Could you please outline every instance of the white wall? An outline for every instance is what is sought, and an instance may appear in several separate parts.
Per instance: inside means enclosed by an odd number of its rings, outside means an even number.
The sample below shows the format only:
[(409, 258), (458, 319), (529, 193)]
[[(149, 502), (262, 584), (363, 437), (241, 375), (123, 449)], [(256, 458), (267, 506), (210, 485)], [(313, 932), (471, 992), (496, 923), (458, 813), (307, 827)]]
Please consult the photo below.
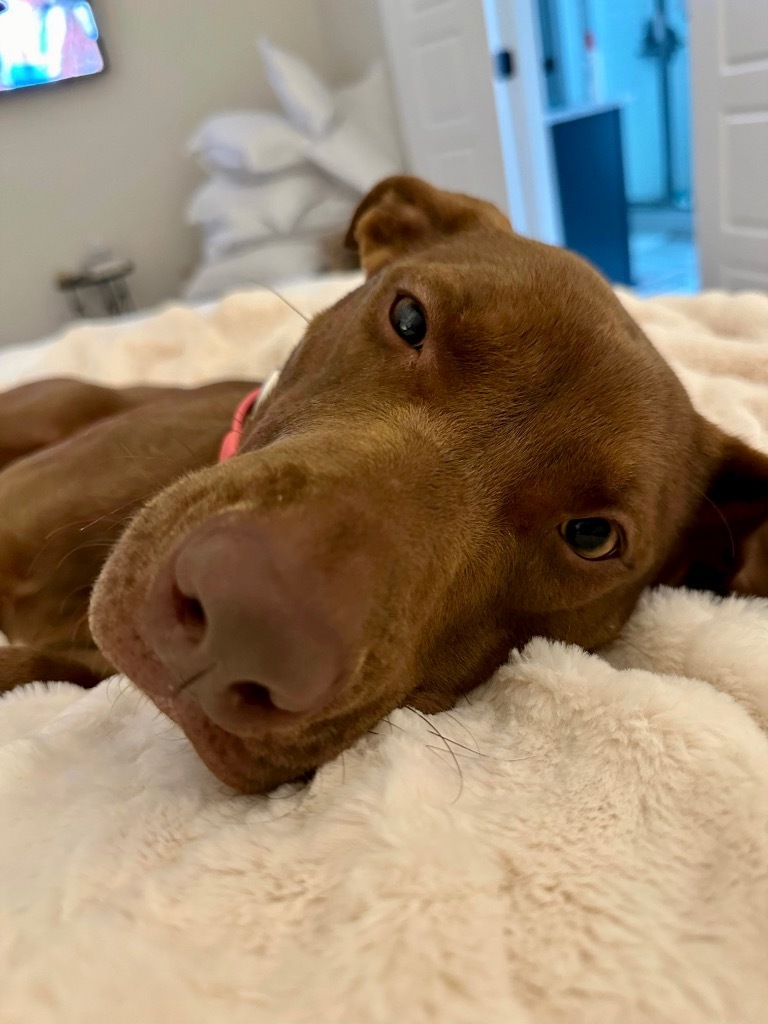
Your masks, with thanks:
[(337, 81), (346, 83), (361, 77), (372, 63), (385, 58), (385, 44), (378, 16), (376, 0), (317, 0), (320, 17), (326, 36), (330, 66)]
[(65, 301), (52, 283), (57, 271), (76, 268), (92, 242), (99, 241), (134, 259), (138, 267), (132, 286), (138, 305), (147, 306), (178, 293), (181, 281), (196, 261), (196, 235), (183, 225), (183, 209), (200, 174), (185, 153), (185, 141), (203, 116), (224, 108), (274, 105), (255, 50), (255, 36), (262, 33), (306, 58), (332, 81), (353, 71), (354, 48), (331, 61), (320, 4), (341, 6), (342, 0), (221, 0), (195, 4), (185, 0), (92, 0), (111, 66), (105, 75), (60, 86), (0, 95), (0, 345), (28, 340), (54, 330), (69, 317)]

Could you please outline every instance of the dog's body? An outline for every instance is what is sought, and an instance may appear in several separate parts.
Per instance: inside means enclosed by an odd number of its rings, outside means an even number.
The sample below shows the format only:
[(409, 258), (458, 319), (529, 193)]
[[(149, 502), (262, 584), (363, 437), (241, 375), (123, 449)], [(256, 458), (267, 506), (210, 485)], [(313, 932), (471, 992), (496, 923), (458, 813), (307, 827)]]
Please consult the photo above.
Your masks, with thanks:
[[(645, 585), (663, 582), (767, 594), (764, 524), (768, 507), (768, 460), (697, 416), (681, 385), (596, 273), (574, 255), (519, 238), (499, 212), (483, 202), (435, 190), (414, 179), (397, 177), (379, 185), (360, 206), (350, 231), (369, 277), (365, 285), (314, 320), (271, 393), (250, 417), (238, 457), (217, 465), (216, 454), (235, 407), (251, 386), (238, 381), (192, 392), (137, 392), (100, 394), (92, 415), (71, 419), (76, 389), (54, 417), (41, 399), (11, 440), (0, 438), (15, 459), (1, 475), (0, 626), (18, 646), (0, 653), (0, 688), (43, 677), (93, 683), (115, 668), (125, 671), (187, 734), (216, 775), (241, 789), (262, 790), (306, 772), (341, 751), (391, 709), (406, 703), (428, 713), (445, 708), (492, 673), (511, 649), (540, 634), (593, 649), (616, 637)], [(90, 631), (85, 615), (92, 584), (119, 536), (93, 594)]]

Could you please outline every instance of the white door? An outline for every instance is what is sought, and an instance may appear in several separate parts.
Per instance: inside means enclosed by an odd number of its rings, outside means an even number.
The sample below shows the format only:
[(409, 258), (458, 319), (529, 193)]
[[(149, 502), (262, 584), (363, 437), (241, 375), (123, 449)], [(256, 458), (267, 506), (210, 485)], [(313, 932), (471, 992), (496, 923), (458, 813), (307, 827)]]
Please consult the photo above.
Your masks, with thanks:
[[(539, 112), (532, 125), (514, 125), (514, 118), (522, 116), (532, 81), (537, 86), (538, 79), (522, 73), (530, 60), (537, 61), (538, 47), (525, 46), (526, 40), (513, 38), (517, 25), (513, 22), (497, 24), (493, 0), (486, 0), (488, 15), (483, 0), (377, 0), (410, 171), (436, 185), (489, 199), (509, 214), (517, 230), (546, 241), (557, 241), (559, 236), (554, 187), (541, 105), (541, 91), (531, 99)], [(512, 54), (516, 70), (509, 82), (495, 82), (489, 31), (495, 48), (507, 48)], [(516, 0), (525, 8), (531, 0)]]
[(703, 286), (768, 291), (768, 0), (691, 0), (689, 7), (691, 22), (691, 80), (693, 101), (697, 226)]

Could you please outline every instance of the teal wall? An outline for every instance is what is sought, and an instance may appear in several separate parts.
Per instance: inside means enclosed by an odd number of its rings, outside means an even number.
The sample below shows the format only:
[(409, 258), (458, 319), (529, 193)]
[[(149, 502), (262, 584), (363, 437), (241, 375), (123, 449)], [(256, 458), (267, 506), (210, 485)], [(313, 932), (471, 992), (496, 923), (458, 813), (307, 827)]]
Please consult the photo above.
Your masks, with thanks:
[[(653, 0), (563, 0), (552, 0), (560, 30), (562, 69), (567, 104), (580, 105), (586, 101), (583, 35), (583, 13), (586, 8), (589, 25), (595, 37), (603, 67), (604, 99), (625, 101), (623, 112), (623, 138), (627, 193), (629, 203), (653, 203), (665, 192), (660, 86), (657, 60), (640, 57), (645, 26), (654, 11)], [(688, 27), (684, 0), (667, 0), (667, 19), (684, 44), (673, 57), (671, 68), (671, 111), (673, 135), (672, 158), (675, 191), (681, 197), (688, 197), (691, 188), (690, 153), (690, 120)]]

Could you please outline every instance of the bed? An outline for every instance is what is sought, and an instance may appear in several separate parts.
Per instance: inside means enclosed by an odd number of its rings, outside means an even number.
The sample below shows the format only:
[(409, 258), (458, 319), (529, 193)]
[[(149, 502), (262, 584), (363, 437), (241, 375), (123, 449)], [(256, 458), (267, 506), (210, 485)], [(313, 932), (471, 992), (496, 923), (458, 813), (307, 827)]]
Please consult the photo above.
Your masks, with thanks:
[[(181, 733), (119, 676), (86, 693), (66, 684), (34, 685), (0, 699), (0, 1020), (5, 1024), (158, 1024), (174, 1019), (190, 1024), (390, 1024), (394, 1021), (498, 1024), (635, 1024), (764, 1024), (768, 992), (768, 603), (661, 589), (646, 595), (618, 641), (600, 657), (540, 639), (518, 653), (454, 711), (429, 718), (401, 709), (304, 786), (286, 786), (264, 798), (233, 795), (206, 771)], [(0, 354), (1, 384), (75, 373), (105, 383), (192, 383), (234, 375), (263, 376), (280, 364), (303, 332), (303, 318), (273, 293), (254, 289), (203, 307), (176, 306), (120, 323), (79, 326), (54, 339)], [(768, 296), (715, 294), (642, 300), (623, 292), (620, 298), (681, 376), (698, 408), (721, 426), (768, 452)], [(286, 288), (290, 304), (310, 316), (357, 284), (357, 275), (340, 275)]]

